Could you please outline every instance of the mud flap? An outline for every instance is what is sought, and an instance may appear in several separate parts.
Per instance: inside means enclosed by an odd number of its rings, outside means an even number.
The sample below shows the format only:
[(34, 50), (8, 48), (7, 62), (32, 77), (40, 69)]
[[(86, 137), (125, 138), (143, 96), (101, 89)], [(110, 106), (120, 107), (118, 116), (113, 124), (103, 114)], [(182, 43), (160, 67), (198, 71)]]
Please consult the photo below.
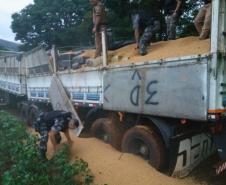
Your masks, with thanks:
[(83, 124), (82, 124), (80, 119), (70, 99), (67, 94), (65, 89), (64, 89), (63, 85), (59, 79), (54, 75), (52, 79), (51, 84), (49, 90), (49, 96), (52, 106), (54, 110), (61, 110), (68, 111), (72, 113), (72, 117), (78, 120), (79, 122), (79, 127), (75, 129), (75, 133), (78, 137), (79, 136), (83, 128)]
[(213, 139), (210, 134), (211, 133), (200, 133), (198, 134), (190, 134), (190, 137), (189, 135), (177, 136), (171, 139), (171, 144), (170, 159), (171, 157), (170, 166), (170, 175), (174, 177), (182, 178), (186, 176), (205, 159), (215, 152), (216, 148), (214, 144)]
[(214, 140), (214, 142), (216, 145), (219, 156), (221, 161), (215, 166), (216, 174), (216, 175), (220, 175), (222, 172), (226, 170), (226, 143), (225, 145), (226, 139), (226, 125), (223, 125), (223, 127), (221, 133), (216, 134), (213, 136)]
[(226, 170), (226, 161), (222, 161), (218, 163), (215, 167), (215, 169), (216, 175), (220, 175), (222, 173)]

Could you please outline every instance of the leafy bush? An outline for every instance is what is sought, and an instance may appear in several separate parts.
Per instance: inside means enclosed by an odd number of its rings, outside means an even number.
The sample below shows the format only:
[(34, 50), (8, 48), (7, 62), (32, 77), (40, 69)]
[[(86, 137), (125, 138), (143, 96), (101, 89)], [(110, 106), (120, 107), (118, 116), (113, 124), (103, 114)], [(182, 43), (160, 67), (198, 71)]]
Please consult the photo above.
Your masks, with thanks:
[(7, 113), (0, 111), (0, 157), (0, 184), (5, 185), (62, 185), (62, 184), (66, 185), (79, 184), (87, 185), (92, 184), (93, 178), (86, 162), (82, 160), (77, 160), (71, 164), (69, 162), (69, 149), (67, 145), (64, 145), (56, 154), (51, 160), (45, 162), (40, 159), (37, 144), (37, 140), (36, 136), (31, 135), (26, 132), (25, 126), (16, 119)]

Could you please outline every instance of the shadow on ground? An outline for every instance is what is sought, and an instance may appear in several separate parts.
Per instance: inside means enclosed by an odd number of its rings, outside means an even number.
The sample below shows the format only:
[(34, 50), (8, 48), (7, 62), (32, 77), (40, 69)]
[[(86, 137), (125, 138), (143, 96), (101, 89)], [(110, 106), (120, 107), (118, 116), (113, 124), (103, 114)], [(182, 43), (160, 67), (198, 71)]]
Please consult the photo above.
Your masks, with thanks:
[(217, 155), (214, 155), (205, 160), (191, 173), (190, 178), (194, 179), (198, 183), (202, 184), (215, 185), (226, 185), (226, 171), (220, 175), (218, 176), (215, 175), (215, 171), (214, 170), (213, 165), (217, 163), (218, 159)]

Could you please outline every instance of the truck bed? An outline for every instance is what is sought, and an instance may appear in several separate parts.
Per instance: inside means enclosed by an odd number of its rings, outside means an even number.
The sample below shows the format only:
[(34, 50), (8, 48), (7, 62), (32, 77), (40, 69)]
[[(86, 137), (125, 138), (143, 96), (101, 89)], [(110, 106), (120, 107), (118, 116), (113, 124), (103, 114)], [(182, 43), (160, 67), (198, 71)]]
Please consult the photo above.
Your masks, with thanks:
[[(198, 37), (190, 36), (192, 37), (187, 37), (175, 40), (167, 41), (162, 41), (154, 43), (152, 43), (148, 49), (148, 54), (144, 56), (140, 56), (137, 49), (135, 44), (131, 44), (116, 50), (108, 52), (108, 61), (109, 65), (122, 63), (125, 64), (140, 62), (150, 61), (163, 60), (167, 58), (181, 57), (184, 56), (195, 55), (206, 54), (210, 52), (210, 39), (203, 40), (199, 40)], [(93, 58), (94, 54), (94, 50), (87, 50), (81, 55), (89, 58)]]
[[(109, 52), (109, 57), (110, 62), (108, 67), (101, 67), (102, 62), (98, 63), (99, 67), (87, 65), (88, 59), (78, 68), (66, 69), (57, 72), (59, 79), (70, 94), (71, 99), (74, 104), (89, 106), (103, 106), (104, 110), (118, 111), (159, 116), (178, 118), (182, 118), (205, 121), (207, 119), (208, 101), (208, 83), (208, 64), (217, 59), (208, 57), (210, 52), (210, 43), (209, 39), (200, 41), (197, 37), (188, 37), (171, 41), (153, 43), (149, 49), (149, 53), (145, 56), (139, 56), (134, 44), (126, 46), (117, 50)], [(48, 67), (48, 58), (45, 50), (41, 49), (34, 52), (24, 57), (23, 61), (30, 61), (27, 66), (29, 72), (26, 81), (28, 99), (33, 100), (38, 100), (49, 101), (48, 92), (52, 78), (52, 73), (45, 73), (44, 67)], [(82, 53), (88, 58), (93, 56), (93, 50), (88, 50)], [(35, 73), (30, 73), (30, 71), (35, 71)], [(72, 63), (72, 66), (77, 63)]]

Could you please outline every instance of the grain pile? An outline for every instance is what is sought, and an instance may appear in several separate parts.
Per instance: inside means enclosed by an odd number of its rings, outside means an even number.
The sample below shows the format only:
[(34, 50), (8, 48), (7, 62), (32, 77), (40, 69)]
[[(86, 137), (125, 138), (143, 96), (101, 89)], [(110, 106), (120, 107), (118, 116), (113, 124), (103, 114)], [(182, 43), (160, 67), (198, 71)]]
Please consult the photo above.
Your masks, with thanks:
[[(163, 41), (151, 44), (151, 45), (148, 49), (148, 54), (144, 56), (140, 56), (137, 49), (135, 49), (135, 44), (128, 45), (114, 51), (109, 51), (108, 54), (108, 61), (110, 65), (113, 64), (118, 64), (123, 63), (123, 64), (148, 61), (157, 60), (169, 58), (187, 56), (192, 55), (205, 54), (210, 52), (210, 39), (203, 40), (199, 40), (198, 37), (194, 37), (192, 36), (170, 41)], [(83, 57), (84, 56), (91, 58), (94, 56), (94, 50), (88, 50), (83, 53)]]
[[(111, 147), (111, 146), (93, 138), (78, 138), (72, 134), (74, 143), (71, 148), (71, 155), (72, 159), (81, 158), (88, 162), (90, 168), (94, 175), (94, 184), (105, 185), (103, 184), (114, 185), (202, 185), (206, 185), (206, 182), (195, 181), (191, 178), (182, 179), (178, 179), (172, 178), (159, 172), (154, 169), (145, 161), (138, 157), (131, 154), (123, 154)], [(49, 158), (53, 153), (52, 148), (49, 142), (48, 147)]]

